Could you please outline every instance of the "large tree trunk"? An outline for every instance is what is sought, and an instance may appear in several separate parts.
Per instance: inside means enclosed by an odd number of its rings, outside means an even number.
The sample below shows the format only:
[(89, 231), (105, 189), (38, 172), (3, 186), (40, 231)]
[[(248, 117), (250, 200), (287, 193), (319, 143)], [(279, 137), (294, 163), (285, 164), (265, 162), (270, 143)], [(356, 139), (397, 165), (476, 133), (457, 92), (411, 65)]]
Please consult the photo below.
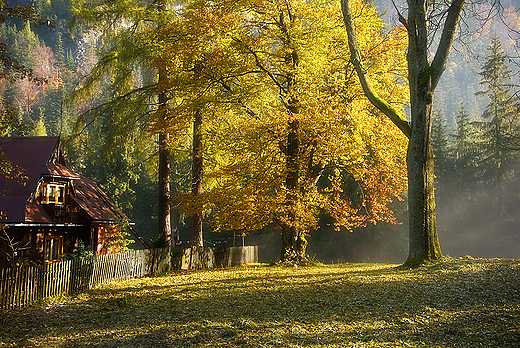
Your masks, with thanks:
[(409, 257), (405, 264), (411, 266), (438, 259), (442, 257), (437, 234), (434, 191), (434, 177), (433, 154), (430, 143), (431, 135), (433, 103), (432, 67), (428, 60), (429, 56), (427, 24), (427, 5), (425, 0), (408, 1), (409, 6), (408, 15), (408, 35), (409, 41), (408, 58), (408, 72), (410, 92), (411, 116), (411, 127), (412, 131), (408, 147), (407, 167), (408, 172), (409, 242)]
[[(203, 166), (203, 155), (202, 132), (202, 114), (200, 110), (197, 110), (195, 114), (193, 128), (193, 143), (192, 166), (192, 193), (194, 196), (202, 194)], [(193, 246), (203, 246), (203, 231), (202, 212), (198, 212), (192, 215), (192, 231), (190, 244)]]
[(305, 238), (305, 231), (298, 226), (298, 208), (300, 192), (301, 151), (299, 121), (293, 120), (288, 123), (289, 131), (287, 141), (285, 148), (286, 164), (286, 190), (287, 188), (286, 200), (289, 222), (283, 223), (282, 230), (282, 240), (281, 261), (286, 261), (299, 262), (305, 259), (307, 242)]
[[(410, 139), (408, 150), (407, 166), (408, 172), (408, 198), (409, 220), (409, 255), (405, 264), (409, 266), (415, 266), (425, 262), (440, 259), (442, 255), (437, 234), (434, 191), (434, 173), (433, 152), (428, 139), (425, 139), (426, 133), (423, 127), (421, 133), (421, 125), (413, 125), (412, 134), (416, 131), (418, 134)], [(427, 112), (431, 112), (431, 104), (428, 108)], [(418, 118), (423, 119), (422, 115)]]

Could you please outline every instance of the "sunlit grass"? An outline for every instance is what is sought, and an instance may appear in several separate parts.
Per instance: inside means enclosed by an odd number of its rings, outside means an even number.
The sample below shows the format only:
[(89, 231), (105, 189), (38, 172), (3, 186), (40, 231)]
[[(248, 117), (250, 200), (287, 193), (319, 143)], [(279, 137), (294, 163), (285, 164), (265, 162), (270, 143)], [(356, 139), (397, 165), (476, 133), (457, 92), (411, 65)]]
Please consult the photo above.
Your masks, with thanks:
[(514, 347), (520, 345), (520, 260), (474, 259), (450, 259), (416, 270), (401, 269), (394, 265), (375, 265), (351, 264), (316, 267), (290, 268), (260, 266), (210, 271), (188, 272), (107, 284), (74, 297), (36, 306), (19, 311), (0, 313), (0, 347), (30, 346), (37, 347), (474, 347)]

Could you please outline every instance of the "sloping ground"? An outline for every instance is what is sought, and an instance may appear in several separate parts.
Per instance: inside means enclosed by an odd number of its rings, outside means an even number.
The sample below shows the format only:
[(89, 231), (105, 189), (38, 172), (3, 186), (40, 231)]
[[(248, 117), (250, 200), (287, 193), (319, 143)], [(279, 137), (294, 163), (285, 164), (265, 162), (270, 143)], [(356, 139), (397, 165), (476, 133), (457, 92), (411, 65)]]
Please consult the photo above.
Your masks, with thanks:
[(520, 260), (484, 259), (449, 259), (417, 270), (404, 270), (392, 265), (362, 265), (352, 264), (302, 268), (256, 267), (174, 274), (161, 277), (131, 280), (112, 284), (58, 302), (39, 305), (19, 311), (0, 313), (0, 347), (30, 346), (35, 347), (516, 347), (520, 346)]

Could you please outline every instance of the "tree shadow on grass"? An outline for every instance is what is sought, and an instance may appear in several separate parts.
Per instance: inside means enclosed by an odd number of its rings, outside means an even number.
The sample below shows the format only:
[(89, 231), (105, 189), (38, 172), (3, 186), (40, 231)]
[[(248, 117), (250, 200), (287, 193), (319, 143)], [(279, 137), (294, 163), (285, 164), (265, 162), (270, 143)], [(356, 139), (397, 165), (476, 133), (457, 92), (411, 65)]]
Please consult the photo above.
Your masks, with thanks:
[(32, 346), (89, 347), (309, 347), (330, 346), (334, 347), (357, 346), (389, 347), (402, 346), (436, 346), (445, 347), (466, 346), (511, 347), (518, 346), (520, 341), (520, 285), (519, 268), (508, 265), (493, 268), (491, 264), (481, 269), (469, 272), (463, 267), (446, 266), (409, 272), (392, 269), (366, 270), (352, 268), (342, 271), (325, 269), (290, 275), (276, 274), (247, 275), (207, 282), (189, 281), (172, 287), (167, 285), (133, 288), (95, 290), (89, 293), (92, 298), (85, 301), (73, 301), (62, 306), (29, 309), (21, 312), (11, 312), (9, 320), (0, 320), (0, 326), (6, 330), (5, 334), (0, 333), (0, 344), (29, 342)]

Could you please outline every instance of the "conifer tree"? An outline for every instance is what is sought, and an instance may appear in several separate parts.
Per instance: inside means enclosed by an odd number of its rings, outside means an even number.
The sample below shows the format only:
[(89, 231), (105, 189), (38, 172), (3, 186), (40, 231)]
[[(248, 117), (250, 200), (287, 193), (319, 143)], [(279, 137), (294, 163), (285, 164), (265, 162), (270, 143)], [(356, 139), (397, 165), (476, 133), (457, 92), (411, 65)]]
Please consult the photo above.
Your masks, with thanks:
[(482, 116), (484, 122), (479, 123), (479, 135), (481, 142), (481, 169), (484, 182), (493, 183), (499, 188), (506, 174), (508, 166), (515, 156), (514, 151), (518, 149), (516, 145), (516, 140), (520, 131), (520, 122), (518, 118), (518, 99), (514, 93), (511, 79), (512, 73), (506, 63), (508, 57), (502, 48), (501, 40), (495, 36), (492, 40), (487, 58), (480, 73), (481, 79), (480, 85), (486, 88), (476, 93), (480, 96), (485, 96), (489, 97), (489, 102)]

